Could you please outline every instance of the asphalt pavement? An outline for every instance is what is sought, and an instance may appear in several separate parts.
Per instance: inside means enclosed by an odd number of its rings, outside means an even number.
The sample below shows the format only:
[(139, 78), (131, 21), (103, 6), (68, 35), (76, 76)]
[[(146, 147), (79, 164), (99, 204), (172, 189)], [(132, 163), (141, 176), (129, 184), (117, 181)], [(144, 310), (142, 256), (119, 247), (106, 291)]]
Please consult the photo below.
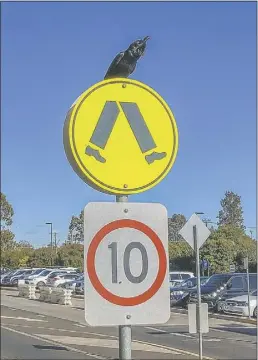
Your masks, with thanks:
[[(44, 303), (34, 300), (18, 298), (14, 292), (1, 291), (1, 359), (114, 359), (118, 359), (118, 329), (114, 327), (89, 327), (84, 321), (84, 300), (73, 299), (73, 306), (69, 307), (53, 304)], [(163, 325), (133, 326), (132, 331), (133, 338), (132, 349), (132, 355), (134, 359), (198, 359), (198, 340), (196, 334), (188, 334), (188, 322), (187, 315), (172, 313), (169, 322)], [(255, 325), (238, 323), (230, 320), (209, 319), (210, 332), (203, 335), (203, 353), (206, 358), (215, 359), (256, 359), (257, 330)]]

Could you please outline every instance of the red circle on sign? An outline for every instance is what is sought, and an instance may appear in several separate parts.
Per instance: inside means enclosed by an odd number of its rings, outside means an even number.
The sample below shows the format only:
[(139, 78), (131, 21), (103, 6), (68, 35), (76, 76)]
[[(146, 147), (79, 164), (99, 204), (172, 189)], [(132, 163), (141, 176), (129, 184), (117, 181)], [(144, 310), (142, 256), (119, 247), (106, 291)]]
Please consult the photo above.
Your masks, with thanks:
[[(156, 294), (163, 282), (167, 271), (167, 259), (165, 250), (161, 240), (153, 230), (146, 225), (138, 221), (129, 219), (123, 219), (114, 221), (104, 226), (94, 237), (89, 247), (87, 255), (87, 269), (89, 278), (96, 291), (105, 299), (114, 304), (122, 306), (133, 306), (141, 304), (147, 301)], [(99, 245), (104, 238), (106, 236), (113, 231), (123, 228), (130, 228), (138, 230), (148, 236), (154, 245), (157, 251), (159, 260), (159, 269), (155, 280), (151, 286), (143, 293), (133, 297), (122, 297), (114, 294), (105, 288), (100, 281), (96, 272), (95, 261), (96, 252)]]

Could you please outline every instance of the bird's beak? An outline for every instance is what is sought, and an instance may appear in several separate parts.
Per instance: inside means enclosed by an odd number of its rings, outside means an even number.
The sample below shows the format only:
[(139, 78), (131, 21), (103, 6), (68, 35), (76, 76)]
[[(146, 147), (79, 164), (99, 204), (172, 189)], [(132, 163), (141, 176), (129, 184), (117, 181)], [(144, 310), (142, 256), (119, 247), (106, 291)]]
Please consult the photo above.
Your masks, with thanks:
[(151, 38), (148, 36), (146, 36), (143, 40), (144, 44), (145, 43)]
[[(142, 41), (142, 43), (139, 47), (139, 48), (144, 47), (146, 46), (146, 42), (151, 38), (148, 36), (146, 36)], [(142, 54), (142, 56), (144, 56), (145, 50), (145, 48)]]

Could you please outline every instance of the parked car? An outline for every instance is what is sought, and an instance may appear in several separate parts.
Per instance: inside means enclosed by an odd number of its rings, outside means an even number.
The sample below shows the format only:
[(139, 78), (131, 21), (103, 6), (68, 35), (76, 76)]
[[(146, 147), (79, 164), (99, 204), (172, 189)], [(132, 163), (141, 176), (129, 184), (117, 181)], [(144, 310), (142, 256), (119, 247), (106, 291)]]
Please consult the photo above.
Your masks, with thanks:
[[(184, 281), (179, 285), (174, 287), (170, 287), (170, 300), (171, 306), (183, 306), (184, 308), (184, 299), (189, 293), (189, 289), (194, 289), (197, 285), (197, 277), (193, 277)], [(201, 285), (205, 284), (209, 278), (208, 276), (202, 276), (201, 278), (200, 276)]]
[(84, 279), (82, 280), (77, 282), (75, 288), (75, 294), (80, 295), (84, 295)]
[(71, 281), (68, 281), (60, 285), (60, 287), (67, 289), (69, 289), (73, 291), (71, 292), (75, 292), (76, 285), (82, 281), (83, 281), (84, 277), (84, 276), (79, 275), (81, 276), (77, 277), (79, 278)]
[(60, 287), (63, 284), (69, 280), (75, 280), (79, 278), (79, 275), (75, 273), (59, 273), (54, 276), (48, 277), (46, 284), (46, 286), (56, 287)]
[(18, 285), (18, 281), (21, 279), (23, 279), (27, 276), (31, 274), (36, 270), (34, 269), (27, 269), (25, 270), (24, 270), (20, 273), (18, 273), (10, 278), (10, 286), (16, 286)]
[[(247, 275), (244, 273), (227, 273), (223, 274), (216, 274), (212, 275), (209, 279), (201, 288), (201, 298), (202, 302), (207, 303), (210, 310), (218, 311), (225, 300), (230, 297), (240, 295), (244, 295), (247, 291)], [(189, 303), (197, 303), (197, 293), (196, 289), (190, 291), (189, 296)], [(257, 286), (257, 281), (255, 287), (253, 287), (253, 280), (250, 283), (250, 290), (254, 290)], [(252, 279), (257, 279), (257, 274), (249, 274)]]
[(12, 270), (10, 271), (9, 271), (3, 274), (1, 274), (1, 285), (4, 285), (5, 281), (3, 280), (7, 277), (14, 275), (14, 274), (16, 271), (17, 270)]
[[(240, 296), (235, 297), (225, 300), (223, 307), (223, 312), (229, 314), (234, 314), (244, 316), (249, 316), (248, 301), (248, 294)], [(250, 293), (250, 314), (255, 318), (257, 318), (257, 290), (254, 291)]]
[[(220, 291), (217, 296), (217, 299), (216, 306), (215, 310), (219, 311), (223, 311), (223, 306), (225, 302), (227, 299), (248, 294), (247, 275), (246, 273), (238, 273), (233, 276), (232, 276), (225, 286), (225, 288)], [(250, 291), (252, 291), (256, 290), (257, 286), (257, 274), (255, 273), (249, 273), (249, 283)]]
[(12, 279), (16, 276), (17, 276), (21, 275), (27, 271), (32, 270), (30, 269), (18, 269), (13, 272), (5, 276), (2, 280), (2, 285), (6, 286), (10, 286), (14, 285), (12, 283)]
[(45, 286), (46, 284), (47, 279), (51, 274), (56, 273), (56, 270), (50, 269), (46, 269), (42, 271), (39, 274), (35, 275), (27, 276), (29, 277), (25, 278), (25, 284), (31, 284), (29, 283), (36, 285), (36, 288), (38, 288), (41, 286)]
[(185, 280), (190, 279), (188, 278), (194, 277), (194, 274), (192, 272), (180, 271), (171, 271), (170, 273), (169, 271), (169, 276), (170, 284), (171, 286), (175, 286), (175, 284), (179, 284), (178, 285)]

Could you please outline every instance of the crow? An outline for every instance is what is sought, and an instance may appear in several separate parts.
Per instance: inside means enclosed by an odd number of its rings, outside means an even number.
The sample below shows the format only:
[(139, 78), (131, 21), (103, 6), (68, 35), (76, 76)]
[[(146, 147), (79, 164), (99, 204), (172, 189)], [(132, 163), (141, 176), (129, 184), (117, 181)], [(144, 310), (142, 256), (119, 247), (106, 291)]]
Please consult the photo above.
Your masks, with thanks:
[(132, 43), (128, 48), (128, 49), (124, 51), (119, 53), (114, 59), (109, 67), (105, 76), (104, 80), (112, 78), (121, 77), (127, 78), (131, 74), (132, 74), (136, 67), (137, 62), (144, 54), (146, 47), (146, 43), (151, 37), (147, 36), (142, 40), (137, 40)]

